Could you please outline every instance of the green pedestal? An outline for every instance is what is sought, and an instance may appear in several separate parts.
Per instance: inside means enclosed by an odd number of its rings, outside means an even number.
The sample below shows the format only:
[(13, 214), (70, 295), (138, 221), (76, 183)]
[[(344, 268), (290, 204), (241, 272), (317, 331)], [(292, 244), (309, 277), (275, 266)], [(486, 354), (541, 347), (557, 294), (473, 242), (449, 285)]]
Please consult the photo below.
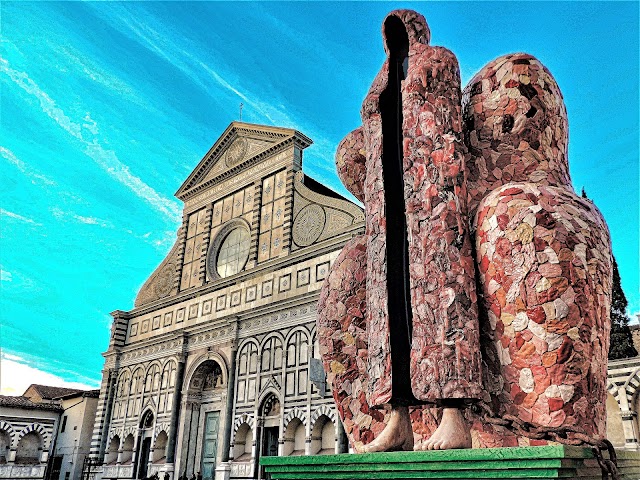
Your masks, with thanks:
[[(262, 457), (261, 462), (272, 479), (318, 480), (349, 479), (417, 479), (549, 479), (553, 478), (602, 480), (602, 473), (590, 449), (586, 448), (554, 445), (553, 446), (477, 449), (422, 452), (403, 452), (283, 457)], [(624, 480), (640, 480), (640, 452), (619, 451), (618, 456), (618, 466)]]

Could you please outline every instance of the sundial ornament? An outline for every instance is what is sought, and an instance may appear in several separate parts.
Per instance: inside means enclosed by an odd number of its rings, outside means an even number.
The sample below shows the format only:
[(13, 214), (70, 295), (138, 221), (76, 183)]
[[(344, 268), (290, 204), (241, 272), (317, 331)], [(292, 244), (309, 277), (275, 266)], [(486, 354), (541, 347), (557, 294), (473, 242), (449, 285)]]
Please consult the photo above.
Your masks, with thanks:
[(321, 292), (318, 313), (320, 349), (336, 403), (351, 444), (360, 451), (516, 446), (553, 440), (572, 444), (587, 436), (596, 441), (605, 438), (606, 371), (609, 342), (612, 259), (608, 228), (596, 206), (573, 192), (567, 163), (568, 123), (562, 95), (551, 73), (535, 58), (526, 54), (505, 55), (489, 63), (462, 90), (457, 59), (447, 48), (429, 46), (430, 32), (424, 17), (412, 10), (396, 10), (385, 18), (382, 30), (387, 59), (372, 84), (361, 108), (362, 126), (347, 135), (338, 148), (336, 163), (343, 184), (365, 204), (366, 232), (348, 242), (332, 266)]
[(320, 236), (324, 228), (326, 216), (324, 210), (320, 205), (315, 204), (311, 204), (302, 208), (294, 220), (293, 235), (294, 242), (300, 247), (308, 246), (314, 243)]
[(227, 150), (225, 154), (225, 162), (227, 167), (231, 168), (239, 164), (244, 160), (248, 150), (248, 143), (246, 139), (240, 137), (235, 140)]

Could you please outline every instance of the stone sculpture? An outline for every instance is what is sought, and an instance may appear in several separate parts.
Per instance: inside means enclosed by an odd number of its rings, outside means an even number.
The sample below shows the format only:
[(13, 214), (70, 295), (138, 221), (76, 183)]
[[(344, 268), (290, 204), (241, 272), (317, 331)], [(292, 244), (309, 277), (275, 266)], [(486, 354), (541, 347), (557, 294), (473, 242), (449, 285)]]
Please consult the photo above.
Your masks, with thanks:
[(387, 60), (376, 77), (361, 109), (363, 125), (345, 137), (339, 146), (335, 162), (344, 185), (365, 204), (366, 232), (348, 242), (335, 262), (321, 292), (318, 321), (321, 352), (339, 412), (352, 445), (359, 451), (456, 448), (536, 444), (535, 440), (489, 421), (488, 417), (518, 417), (536, 427), (560, 432), (559, 440), (581, 433), (597, 438), (604, 437), (606, 369), (611, 281), (611, 253), (607, 227), (594, 205), (572, 192), (567, 163), (567, 118), (561, 94), (553, 76), (534, 58), (524, 54), (507, 55), (486, 65), (462, 93), (456, 56), (444, 48), (429, 46), (429, 29), (423, 16), (405, 9), (389, 13), (382, 27)]

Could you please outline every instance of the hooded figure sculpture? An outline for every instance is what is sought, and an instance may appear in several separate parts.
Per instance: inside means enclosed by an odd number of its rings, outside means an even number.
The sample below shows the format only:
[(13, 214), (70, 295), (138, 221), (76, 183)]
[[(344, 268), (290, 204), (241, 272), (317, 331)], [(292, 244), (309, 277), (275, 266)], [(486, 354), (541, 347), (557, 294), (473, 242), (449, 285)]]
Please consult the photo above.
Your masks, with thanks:
[[(577, 197), (571, 185), (567, 160), (568, 132), (566, 110), (557, 82), (539, 61), (527, 54), (508, 55), (492, 61), (474, 77), (462, 95), (457, 60), (447, 49), (429, 46), (429, 31), (425, 19), (414, 11), (400, 10), (389, 13), (383, 24), (384, 47), (388, 57), (365, 98), (361, 112), (362, 126), (346, 136), (337, 149), (336, 162), (342, 183), (365, 205), (366, 233), (349, 241), (335, 261), (320, 294), (318, 321), (320, 348), (338, 409), (352, 444), (361, 452), (404, 450), (414, 447), (424, 449), (465, 448), (475, 446), (528, 445), (527, 430), (510, 430), (464, 409), (474, 403), (494, 418), (514, 418), (546, 432), (544, 440), (575, 441), (579, 434), (599, 440), (605, 437), (606, 366), (609, 342), (612, 260), (609, 233), (601, 214), (590, 201)], [(439, 426), (428, 407), (443, 407)]]
[[(461, 114), (461, 91), (458, 65), (454, 55), (444, 48), (429, 46), (429, 29), (423, 17), (412, 11), (397, 11), (389, 15), (383, 24), (383, 36), (388, 57), (364, 101), (361, 113), (363, 126), (350, 134), (338, 149), (338, 172), (349, 190), (365, 204), (366, 232), (343, 249), (343, 255), (355, 254), (366, 271), (366, 299), (362, 311), (365, 318), (368, 343), (367, 376), (369, 380), (367, 398), (370, 406), (391, 406), (391, 418), (384, 434), (365, 447), (364, 451), (408, 449), (414, 445), (407, 406), (429, 403), (445, 407), (445, 415), (428, 448), (458, 448), (471, 445), (471, 440), (460, 411), (462, 407), (479, 399), (481, 395), (481, 367), (474, 267), (468, 230)], [(333, 276), (347, 277), (359, 274), (346, 265), (334, 268)], [(332, 306), (320, 300), (320, 317), (335, 318)]]

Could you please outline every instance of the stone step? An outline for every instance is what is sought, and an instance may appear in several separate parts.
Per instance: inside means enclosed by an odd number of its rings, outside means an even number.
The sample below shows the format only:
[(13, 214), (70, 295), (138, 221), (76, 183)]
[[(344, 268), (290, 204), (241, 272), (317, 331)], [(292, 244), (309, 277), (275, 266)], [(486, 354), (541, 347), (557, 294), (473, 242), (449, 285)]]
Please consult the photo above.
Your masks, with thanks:
[[(590, 448), (557, 445), (550, 446), (476, 449), (418, 452), (401, 452), (283, 457), (262, 457), (261, 462), (272, 479), (318, 480), (349, 479), (408, 479), (412, 478), (437, 479), (492, 479), (513, 480), (565, 478), (602, 480), (602, 474)], [(640, 452), (620, 451), (618, 455), (618, 464), (623, 480), (640, 480)]]

